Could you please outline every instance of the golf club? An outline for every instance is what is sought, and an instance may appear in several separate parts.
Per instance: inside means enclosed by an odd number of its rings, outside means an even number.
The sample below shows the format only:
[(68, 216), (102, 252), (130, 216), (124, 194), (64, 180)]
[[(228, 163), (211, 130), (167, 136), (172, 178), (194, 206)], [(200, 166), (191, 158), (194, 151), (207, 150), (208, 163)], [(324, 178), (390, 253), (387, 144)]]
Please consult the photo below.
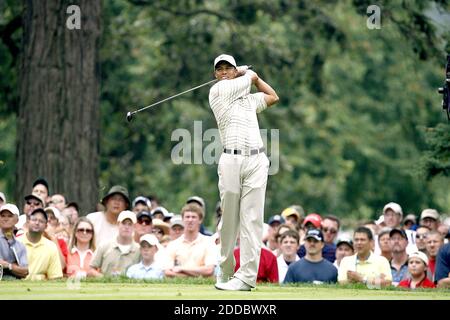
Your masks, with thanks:
[[(129, 122), (133, 119), (133, 115), (140, 112), (152, 107), (153, 107), (162, 103), (170, 100), (177, 97), (189, 92), (193, 91), (207, 85), (214, 83), (218, 81), (218, 79), (214, 79), (205, 83), (192, 88), (182, 92), (169, 97), (144, 107), (134, 111), (129, 111), (126, 116), (127, 121)], [(245, 70), (253, 68), (251, 67), (253, 66), (250, 65), (246, 66), (241, 66), (243, 67), (247, 67)]]

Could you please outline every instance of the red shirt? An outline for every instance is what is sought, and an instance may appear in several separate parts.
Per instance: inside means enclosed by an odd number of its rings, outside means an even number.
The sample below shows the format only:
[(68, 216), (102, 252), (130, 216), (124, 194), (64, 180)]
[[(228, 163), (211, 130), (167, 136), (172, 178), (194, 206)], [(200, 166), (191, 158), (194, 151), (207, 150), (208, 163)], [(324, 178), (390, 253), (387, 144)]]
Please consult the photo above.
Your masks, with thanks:
[(434, 278), (435, 270), (436, 262), (435, 257), (429, 257), (428, 269), (431, 271), (431, 274)]
[[(436, 287), (434, 283), (426, 277), (423, 280), (416, 284), (416, 288), (434, 288)], [(411, 279), (405, 279), (399, 282), (398, 287), (409, 288), (411, 288)]]
[[(260, 262), (259, 265), (257, 278), (257, 282), (267, 282), (278, 283), (279, 281), (278, 269), (277, 258), (272, 252), (265, 248), (261, 248)], [(240, 265), (240, 248), (235, 248), (234, 253), (235, 258), (236, 262), (235, 273), (239, 269)]]

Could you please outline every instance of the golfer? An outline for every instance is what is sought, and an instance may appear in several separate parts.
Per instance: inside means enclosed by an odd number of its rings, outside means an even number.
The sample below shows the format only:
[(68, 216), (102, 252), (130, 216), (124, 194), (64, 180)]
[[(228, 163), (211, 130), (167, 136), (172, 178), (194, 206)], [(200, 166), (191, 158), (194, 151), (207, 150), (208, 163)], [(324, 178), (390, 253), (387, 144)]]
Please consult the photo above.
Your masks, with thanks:
[[(279, 99), (275, 91), (254, 72), (245, 66), (237, 67), (235, 60), (231, 55), (222, 54), (214, 60), (215, 77), (219, 80), (209, 91), (209, 103), (216, 119), (220, 135), (221, 142), (224, 149), (219, 161), (218, 170), (219, 181), (218, 185), (223, 213), (218, 228), (221, 246), (220, 272), (215, 288), (222, 290), (232, 290), (249, 291), (256, 286), (256, 281), (259, 264), (262, 241), (265, 193), (269, 166), (269, 161), (265, 153), (256, 114), (276, 103)], [(235, 261), (233, 252), (239, 234), (240, 241), (240, 268), (234, 273)], [(257, 93), (249, 94), (253, 84), (257, 88)]]

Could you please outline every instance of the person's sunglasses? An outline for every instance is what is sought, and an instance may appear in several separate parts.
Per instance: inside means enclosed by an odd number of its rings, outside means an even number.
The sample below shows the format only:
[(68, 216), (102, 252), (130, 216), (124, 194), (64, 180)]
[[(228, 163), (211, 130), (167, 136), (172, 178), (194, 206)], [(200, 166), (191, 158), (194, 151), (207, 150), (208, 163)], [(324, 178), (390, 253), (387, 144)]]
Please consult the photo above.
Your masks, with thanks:
[(149, 225), (153, 222), (152, 221), (147, 219), (141, 219), (143, 220), (138, 220), (138, 223), (141, 224), (148, 226)]
[(35, 202), (27, 201), (27, 203), (26, 201), (27, 205), (38, 206), (42, 203), (38, 202)]
[(337, 230), (336, 229), (328, 228), (323, 228), (323, 232), (329, 232), (333, 234), (337, 233)]
[(427, 235), (423, 234), (425, 235), (422, 235), (416, 234), (416, 239), (426, 239), (427, 237)]
[(92, 234), (93, 232), (93, 230), (92, 229), (80, 228), (76, 230), (78, 231), (77, 232), (89, 234)]

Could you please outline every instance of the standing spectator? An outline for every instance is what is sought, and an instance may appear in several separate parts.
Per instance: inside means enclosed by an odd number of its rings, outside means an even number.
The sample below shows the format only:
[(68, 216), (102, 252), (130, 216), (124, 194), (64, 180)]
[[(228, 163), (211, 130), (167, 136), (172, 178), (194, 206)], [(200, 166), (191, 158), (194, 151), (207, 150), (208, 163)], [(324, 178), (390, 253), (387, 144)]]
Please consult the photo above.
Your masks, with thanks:
[(48, 182), (43, 178), (37, 178), (39, 179), (35, 180), (32, 186), (32, 194), (33, 194), (37, 195), (44, 200), (43, 206), (45, 207), (50, 199), (49, 198), (49, 194), (50, 194)]
[(167, 209), (161, 206), (154, 208), (151, 212), (151, 214), (153, 219), (158, 219), (162, 221), (164, 221), (164, 219), (169, 213)]
[(16, 226), (18, 229), (16, 236), (19, 236), (24, 234), (27, 230), (27, 221), (32, 211), (37, 208), (44, 208), (45, 203), (44, 199), (39, 196), (34, 194), (31, 194), (24, 197), (25, 202), (23, 210), (23, 214), (19, 216), (19, 220)]
[(437, 231), (441, 234), (444, 239), (444, 243), (448, 243), (448, 239), (450, 238), (450, 226), (444, 223), (441, 223), (438, 227)]
[(96, 246), (98, 247), (103, 242), (109, 242), (117, 237), (118, 231), (118, 217), (121, 212), (129, 209), (130, 205), (128, 190), (122, 186), (116, 185), (111, 188), (106, 196), (102, 199), (102, 203), (105, 207), (105, 211), (98, 211), (87, 215), (87, 217), (93, 223), (96, 237)]
[(427, 234), (426, 245), (427, 254), (429, 262), (428, 265), (428, 277), (433, 281), (434, 281), (435, 271), (436, 257), (440, 248), (443, 246), (444, 242), (442, 236), (438, 231), (434, 230), (432, 230)]
[(427, 278), (427, 274), (426, 270), (428, 265), (428, 260), (427, 256), (422, 252), (418, 251), (410, 254), (408, 258), (408, 271), (410, 275), (407, 279), (402, 280), (398, 285), (398, 287), (405, 288), (413, 289), (420, 288), (434, 288), (435, 284)]
[(409, 276), (408, 271), (408, 255), (406, 252), (406, 248), (408, 244), (407, 236), (405, 230), (401, 229), (392, 229), (389, 234), (390, 238), (390, 245), (392, 252), (392, 261), (391, 259), (390, 264), (392, 275), (392, 285), (397, 286), (399, 282), (405, 279)]
[(416, 230), (417, 228), (416, 222), (416, 218), (414, 214), (409, 214), (404, 218), (403, 223), (403, 229), (406, 230)]
[(438, 288), (450, 288), (450, 242), (442, 246), (438, 253), (436, 260), (435, 278), (435, 282)]
[(305, 241), (306, 254), (304, 258), (296, 262), (292, 263), (289, 267), (284, 280), (284, 283), (311, 282), (323, 282), (336, 283), (338, 274), (336, 267), (333, 264), (322, 257), (322, 250), (324, 246), (324, 237), (321, 230), (317, 229), (310, 229), (306, 232)]
[(57, 208), (60, 212), (66, 207), (66, 201), (65, 197), (61, 194), (55, 194), (51, 196), (48, 205), (49, 203), (49, 206)]
[(137, 214), (142, 211), (145, 211), (150, 212), (151, 210), (151, 201), (147, 198), (143, 196), (139, 196), (135, 198), (132, 203), (132, 211), (136, 213)]
[(24, 245), (21, 242), (17, 241), (14, 235), (14, 227), (18, 220), (19, 214), (18, 208), (13, 204), (3, 204), (0, 208), (0, 265), (3, 270), (3, 279), (16, 279), (25, 278), (28, 274), (28, 265), (26, 249)]
[[(400, 205), (394, 202), (390, 202), (384, 206), (383, 211), (384, 220), (385, 226), (394, 229), (394, 228), (401, 229), (401, 224), (403, 217), (403, 211)], [(408, 240), (407, 253), (417, 251), (417, 248), (415, 244), (415, 231), (411, 230), (405, 230), (406, 235)]]
[(420, 225), (426, 226), (432, 231), (437, 230), (438, 227), (440, 222), (440, 216), (437, 210), (433, 209), (424, 209), (421, 214), (420, 219)]
[(161, 241), (164, 236), (169, 235), (170, 231), (170, 225), (167, 223), (158, 218), (153, 218), (152, 223), (153, 224), (152, 233), (159, 239), (157, 240), (161, 242)]
[(154, 235), (150, 234), (144, 234), (140, 239), (140, 251), (142, 259), (138, 264), (133, 265), (128, 268), (126, 275), (128, 278), (139, 279), (163, 279), (164, 273), (160, 265), (156, 263), (154, 258), (156, 253), (161, 247), (161, 246), (158, 240)]
[(67, 264), (67, 275), (70, 276), (80, 274), (85, 278), (89, 271), (89, 267), (95, 251), (95, 240), (94, 227), (91, 221), (85, 217), (81, 217), (76, 223), (73, 229), (69, 246), (69, 252)]
[(344, 257), (353, 255), (354, 253), (353, 241), (349, 238), (343, 237), (338, 240), (336, 246), (336, 259), (334, 263), (333, 263), (336, 268), (339, 268), (340, 264), (341, 261)]
[(203, 276), (208, 277), (213, 275), (215, 266), (217, 259), (217, 254), (216, 249), (209, 237), (199, 233), (200, 226), (203, 220), (203, 211), (200, 206), (191, 203), (186, 205), (182, 208), (181, 213), (185, 227), (183, 235), (177, 239), (170, 242), (166, 248), (166, 262), (164, 266), (165, 277), (192, 277)]
[(392, 249), (390, 241), (390, 233), (392, 229), (388, 227), (384, 227), (380, 232), (378, 236), (378, 240), (380, 255), (384, 257), (389, 261), (391, 261), (392, 257)]
[(310, 213), (312, 214), (308, 214), (303, 221), (303, 227), (305, 227), (307, 229), (321, 229), (322, 225), (322, 218), (319, 214), (315, 213)]
[(334, 245), (334, 243), (339, 232), (340, 228), (340, 221), (337, 217), (332, 215), (328, 215), (323, 218), (322, 225), (322, 230), (324, 237), (324, 243)]
[(175, 216), (171, 219), (170, 226), (170, 236), (171, 240), (174, 240), (179, 238), (183, 234), (184, 230), (184, 223), (182, 218), (181, 215), (173, 215)]
[(41, 208), (37, 208), (30, 213), (28, 231), (21, 237), (19, 239), (26, 247), (29, 266), (29, 273), (26, 279), (31, 280), (40, 280), (61, 278), (63, 275), (61, 263), (57, 245), (43, 236), (44, 232), (47, 227), (48, 220), (47, 213)]
[(290, 264), (300, 260), (297, 254), (297, 251), (299, 247), (299, 233), (293, 230), (289, 230), (282, 234), (279, 241), (280, 245), (280, 250), (281, 254), (277, 259), (278, 271), (278, 275), (279, 283), (283, 283), (285, 277)]
[(146, 211), (141, 211), (136, 215), (137, 221), (135, 225), (134, 236), (134, 240), (136, 243), (140, 243), (140, 240), (143, 235), (147, 234), (151, 234), (153, 229), (153, 221), (150, 212)]
[(427, 254), (426, 247), (426, 241), (428, 233), (431, 231), (429, 227), (425, 226), (419, 226), (416, 230), (416, 245), (418, 250), (426, 254)]
[(371, 230), (365, 227), (359, 227), (354, 231), (353, 241), (356, 254), (342, 259), (338, 272), (338, 280), (340, 284), (355, 283), (361, 283), (384, 287), (389, 286), (392, 280), (392, 276), (388, 260), (384, 257), (376, 255), (371, 251), (373, 239), (373, 235)]
[(139, 245), (133, 241), (133, 236), (134, 226), (137, 222), (135, 213), (126, 209), (120, 213), (117, 219), (118, 227), (118, 235), (115, 240), (103, 243), (98, 247), (90, 264), (89, 276), (99, 277), (106, 276), (115, 276), (125, 274), (128, 267), (138, 262), (140, 258)]
[(67, 204), (66, 208), (72, 210), (70, 211), (71, 215), (71, 221), (74, 223), (78, 220), (79, 216), (79, 207), (77, 203), (75, 202), (71, 202)]
[(284, 219), (286, 224), (291, 225), (296, 228), (297, 228), (301, 218), (300, 213), (295, 209), (291, 207), (288, 207), (282, 211), (281, 215)]

